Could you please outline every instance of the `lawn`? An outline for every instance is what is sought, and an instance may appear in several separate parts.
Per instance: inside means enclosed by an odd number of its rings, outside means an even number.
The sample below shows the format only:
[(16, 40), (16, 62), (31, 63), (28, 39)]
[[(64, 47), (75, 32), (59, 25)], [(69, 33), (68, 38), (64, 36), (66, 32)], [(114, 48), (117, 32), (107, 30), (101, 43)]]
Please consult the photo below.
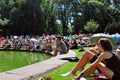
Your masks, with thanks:
[[(74, 68), (77, 63), (78, 62), (69, 62), (67, 63), (61, 67), (48, 74), (47, 74), (42, 77), (49, 77), (53, 79), (54, 80), (73, 80), (71, 79), (75, 76), (71, 76), (63, 77), (60, 75), (63, 74), (70, 71), (70, 70)], [(72, 50), (76, 53), (77, 57), (81, 57), (83, 54), (83, 52), (79, 52), (79, 49), (74, 49), (76, 50)], [(88, 77), (87, 80), (94, 80), (92, 78), (94, 77)], [(33, 80), (39, 80), (40, 77), (37, 78)], [(84, 48), (87, 49), (88, 49), (88, 47)], [(76, 73), (79, 74), (79, 72)], [(88, 65), (89, 65), (89, 64), (88, 63)]]

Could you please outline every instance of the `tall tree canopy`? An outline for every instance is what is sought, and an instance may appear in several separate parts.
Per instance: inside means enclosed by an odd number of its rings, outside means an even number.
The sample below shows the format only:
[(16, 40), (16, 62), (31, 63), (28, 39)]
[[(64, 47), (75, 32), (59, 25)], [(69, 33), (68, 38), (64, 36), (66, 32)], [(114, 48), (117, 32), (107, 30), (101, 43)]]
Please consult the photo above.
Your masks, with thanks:
[[(84, 25), (86, 25), (88, 21), (93, 20), (98, 23), (99, 26), (96, 32), (105, 32), (109, 33), (110, 32), (114, 33), (113, 29), (115, 28), (119, 29), (120, 25), (116, 25), (120, 22), (120, 1), (118, 0), (3, 0), (1, 1), (0, 2), (0, 21), (1, 19), (0, 25), (0, 29), (9, 30), (9, 34), (17, 34), (15, 35), (24, 34), (36, 34), (40, 35), (44, 33), (49, 34), (58, 34), (66, 35), (70, 33), (78, 33), (76, 34), (82, 33), (86, 33), (91, 31), (87, 31), (84, 29)], [(9, 21), (5, 23), (5, 25), (2, 24), (2, 21)], [(6, 33), (4, 32), (5, 35), (8, 35), (7, 30)], [(117, 24), (114, 26), (110, 26), (114, 24)]]

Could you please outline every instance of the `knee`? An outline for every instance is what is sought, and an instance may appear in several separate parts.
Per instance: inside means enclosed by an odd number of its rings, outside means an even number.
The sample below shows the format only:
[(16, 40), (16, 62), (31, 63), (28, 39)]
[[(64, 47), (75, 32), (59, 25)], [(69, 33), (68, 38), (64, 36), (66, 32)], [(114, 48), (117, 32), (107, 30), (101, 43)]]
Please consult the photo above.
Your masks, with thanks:
[(86, 50), (83, 54), (83, 56), (87, 57), (87, 55), (88, 57), (90, 53), (87, 51)]
[(84, 54), (84, 56), (90, 59), (92, 59), (95, 54), (94, 54), (89, 51), (85, 51)]

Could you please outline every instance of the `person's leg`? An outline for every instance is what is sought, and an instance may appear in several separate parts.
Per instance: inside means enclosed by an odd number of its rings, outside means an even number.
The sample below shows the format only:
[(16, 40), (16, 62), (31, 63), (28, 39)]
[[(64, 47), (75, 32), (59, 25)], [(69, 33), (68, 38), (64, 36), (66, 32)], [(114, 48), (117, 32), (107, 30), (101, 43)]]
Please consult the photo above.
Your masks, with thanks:
[(100, 63), (97, 67), (104, 75), (110, 79), (112, 79), (112, 78), (114, 74), (114, 72), (108, 68), (102, 63)]
[(57, 48), (54, 50), (54, 55), (52, 56), (57, 56), (57, 55), (59, 51)]
[(84, 67), (87, 63), (87, 62), (91, 61), (89, 62), (94, 62), (97, 58), (97, 56), (94, 56), (98, 54), (98, 51), (96, 49), (92, 48), (88, 49), (90, 50), (85, 51), (82, 57), (81, 56), (81, 60), (80, 58), (77, 64), (72, 70), (73, 71), (71, 71), (67, 73), (61, 75), (63, 76), (76, 75), (76, 72), (79, 71), (79, 70), (84, 68)]
[(77, 65), (73, 68), (72, 73), (74, 75), (75, 75), (77, 71), (83, 68), (84, 68), (84, 66), (96, 55), (89, 51), (86, 51), (78, 62)]
[(84, 77), (88, 76), (93, 73), (95, 72), (95, 70), (99, 69), (104, 75), (110, 79), (112, 79), (114, 72), (108, 68), (106, 66), (104, 63), (100, 62), (100, 63), (91, 69), (90, 67), (90, 70), (86, 71), (84, 71)]

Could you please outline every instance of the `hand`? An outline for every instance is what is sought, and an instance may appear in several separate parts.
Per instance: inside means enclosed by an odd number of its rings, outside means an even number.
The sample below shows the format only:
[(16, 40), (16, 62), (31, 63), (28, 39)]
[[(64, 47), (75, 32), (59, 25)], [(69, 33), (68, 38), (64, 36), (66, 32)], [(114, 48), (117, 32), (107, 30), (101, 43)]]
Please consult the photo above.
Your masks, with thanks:
[[(73, 80), (80, 80), (82, 78), (83, 74), (82, 72), (81, 74), (74, 78)], [(86, 80), (86, 79), (85, 78), (85, 80)]]

